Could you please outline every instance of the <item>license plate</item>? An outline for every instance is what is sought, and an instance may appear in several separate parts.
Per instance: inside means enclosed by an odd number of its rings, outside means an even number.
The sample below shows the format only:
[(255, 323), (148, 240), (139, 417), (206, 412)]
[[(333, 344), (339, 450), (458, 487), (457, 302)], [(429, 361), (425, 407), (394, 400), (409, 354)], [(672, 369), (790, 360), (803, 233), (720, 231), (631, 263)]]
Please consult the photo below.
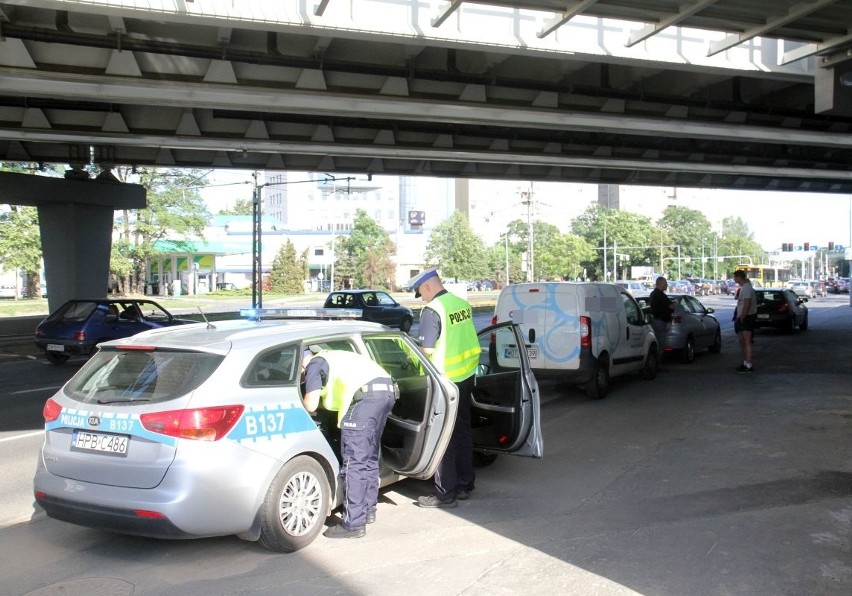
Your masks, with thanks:
[(121, 435), (102, 433), (96, 433), (79, 430), (75, 430), (72, 436), (71, 448), (75, 450), (89, 451), (94, 452), (122, 457), (126, 456), (130, 440), (129, 435)]
[[(504, 348), (504, 358), (509, 359), (517, 359), (518, 355), (518, 351), (517, 348)], [(530, 359), (534, 359), (538, 357), (538, 351), (537, 346), (530, 346), (526, 348), (528, 357)]]
[(767, 320), (771, 317), (767, 314), (758, 314), (757, 317), (758, 320)]
[(65, 348), (65, 346), (61, 344), (48, 344), (46, 347), (47, 351), (49, 351), (64, 352)]

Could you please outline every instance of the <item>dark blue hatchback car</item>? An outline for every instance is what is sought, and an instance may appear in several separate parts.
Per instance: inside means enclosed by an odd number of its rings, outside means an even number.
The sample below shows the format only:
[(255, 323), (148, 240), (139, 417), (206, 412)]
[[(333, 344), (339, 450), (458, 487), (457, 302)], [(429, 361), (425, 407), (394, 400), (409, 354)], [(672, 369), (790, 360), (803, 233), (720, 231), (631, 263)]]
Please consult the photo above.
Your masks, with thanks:
[(397, 328), (404, 332), (408, 332), (412, 326), (413, 318), (412, 309), (400, 304), (384, 291), (378, 290), (360, 289), (358, 290), (341, 290), (330, 293), (325, 302), (324, 308), (335, 308), (358, 309), (362, 310), (362, 319), (367, 321), (374, 322)]
[(122, 298), (118, 299), (78, 299), (68, 301), (52, 313), (39, 324), (35, 332), (35, 342), (44, 353), (47, 360), (55, 364), (61, 364), (74, 355), (91, 355), (100, 342), (131, 336), (149, 329), (196, 322), (177, 318), (156, 302), (145, 299)]

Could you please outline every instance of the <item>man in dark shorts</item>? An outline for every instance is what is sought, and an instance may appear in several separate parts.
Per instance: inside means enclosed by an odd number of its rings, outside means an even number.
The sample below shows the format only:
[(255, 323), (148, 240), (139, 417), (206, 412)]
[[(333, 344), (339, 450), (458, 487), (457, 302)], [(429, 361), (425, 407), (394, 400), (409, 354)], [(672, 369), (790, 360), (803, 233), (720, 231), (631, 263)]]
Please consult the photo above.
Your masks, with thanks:
[(739, 287), (737, 295), (737, 304), (734, 317), (735, 330), (738, 334), (743, 356), (743, 362), (736, 370), (740, 373), (753, 373), (752, 352), (752, 338), (757, 310), (756, 294), (745, 271), (737, 270), (734, 274), (734, 281)]

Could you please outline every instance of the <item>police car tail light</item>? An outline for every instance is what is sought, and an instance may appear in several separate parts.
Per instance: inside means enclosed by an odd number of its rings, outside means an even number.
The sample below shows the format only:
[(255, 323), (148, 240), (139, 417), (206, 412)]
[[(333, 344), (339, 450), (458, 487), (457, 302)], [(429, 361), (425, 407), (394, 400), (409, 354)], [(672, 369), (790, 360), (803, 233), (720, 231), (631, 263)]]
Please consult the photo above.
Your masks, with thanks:
[(591, 347), (591, 322), (590, 318), (585, 316), (580, 316), (580, 347)]
[(60, 405), (54, 400), (51, 398), (46, 401), (46, 402), (43, 408), (43, 416), (45, 423), (48, 423), (54, 421), (58, 418), (61, 413), (62, 409)]
[(219, 440), (229, 432), (240, 418), (244, 409), (242, 405), (227, 406), (167, 411), (142, 414), (139, 419), (143, 427), (151, 432), (184, 439), (211, 441)]

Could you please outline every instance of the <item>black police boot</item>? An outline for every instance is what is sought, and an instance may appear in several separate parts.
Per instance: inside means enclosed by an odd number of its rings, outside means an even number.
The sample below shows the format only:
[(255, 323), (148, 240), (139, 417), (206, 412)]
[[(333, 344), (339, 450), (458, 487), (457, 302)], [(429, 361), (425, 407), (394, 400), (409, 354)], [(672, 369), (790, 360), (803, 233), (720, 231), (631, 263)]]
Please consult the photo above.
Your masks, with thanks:
[(341, 524), (328, 528), (324, 533), (325, 537), (335, 539), (358, 538), (364, 537), (366, 534), (366, 530), (365, 526), (359, 526), (351, 528), (347, 528)]

